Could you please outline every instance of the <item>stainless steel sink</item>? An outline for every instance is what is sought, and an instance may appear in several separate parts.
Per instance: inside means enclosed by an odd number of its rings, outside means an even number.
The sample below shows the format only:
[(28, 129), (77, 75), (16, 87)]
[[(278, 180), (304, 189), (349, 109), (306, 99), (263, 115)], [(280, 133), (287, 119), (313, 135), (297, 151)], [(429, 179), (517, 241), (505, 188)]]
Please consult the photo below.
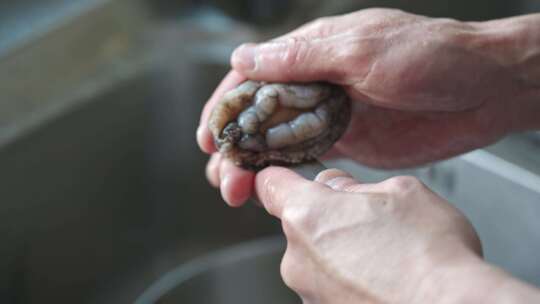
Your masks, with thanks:
[(279, 271), (279, 265), (286, 246), (284, 238), (280, 237), (272, 237), (244, 243), (197, 258), (172, 270), (150, 286), (135, 302), (135, 304), (151, 304), (155, 303), (166, 304), (184, 303), (189, 304), (207, 303), (226, 304), (248, 303), (269, 304), (277, 303), (284, 304), (297, 304), (301, 303), (300, 299), (284, 285), (280, 278)]
[[(3, 238), (0, 254), (0, 303), (131, 303), (151, 285), (172, 269), (202, 255), (236, 243), (281, 233), (279, 223), (254, 205), (235, 210), (226, 207), (215, 190), (209, 187), (204, 176), (206, 157), (196, 147), (194, 135), (202, 105), (227, 70), (228, 54), (237, 43), (260, 38), (254, 30), (207, 8), (191, 9), (189, 1), (175, 2), (181, 14), (175, 14), (155, 4), (168, 1), (126, 0), (87, 0), (95, 3), (14, 46), (0, 51), (0, 229)], [(488, 163), (482, 151), (428, 168), (413, 171), (464, 211), (479, 230), (489, 260), (534, 283), (540, 284), (538, 259), (540, 198), (534, 189), (535, 178), (521, 184), (514, 179), (531, 165), (531, 148), (518, 136), (486, 150)], [(335, 162), (365, 179), (377, 180), (397, 172), (382, 172), (343, 162)], [(499, 175), (510, 163), (510, 175)]]
[(279, 223), (254, 206), (238, 210), (227, 208), (215, 190), (208, 186), (203, 175), (206, 158), (196, 147), (194, 136), (199, 114), (205, 100), (226, 72), (225, 66), (189, 59), (185, 44), (208, 40), (214, 34), (198, 27), (185, 25), (155, 16), (146, 1), (103, 2), (98, 6), (4, 55), (0, 63), (0, 91), (3, 109), (0, 113), (0, 199), (0, 229), (3, 239), (0, 249), (0, 303), (130, 303), (151, 283), (180, 262), (240, 241), (280, 233)]

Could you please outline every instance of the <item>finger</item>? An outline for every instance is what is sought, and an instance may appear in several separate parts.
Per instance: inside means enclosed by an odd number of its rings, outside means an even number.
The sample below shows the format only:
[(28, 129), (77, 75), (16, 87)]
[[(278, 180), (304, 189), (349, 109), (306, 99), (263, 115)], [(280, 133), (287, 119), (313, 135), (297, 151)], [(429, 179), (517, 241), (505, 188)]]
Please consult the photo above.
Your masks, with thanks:
[(220, 186), (222, 197), (230, 207), (238, 207), (242, 205), (251, 197), (254, 185), (254, 179), (255, 177), (253, 172), (245, 170), (234, 165), (230, 160), (223, 158), (221, 161), (219, 169)]
[(315, 177), (314, 181), (325, 184), (326, 182), (338, 177), (348, 177), (352, 178), (352, 175), (344, 171), (338, 169), (332, 168), (331, 169), (327, 169), (323, 171), (322, 171)]
[(374, 184), (362, 183), (357, 179), (348, 173), (344, 171), (337, 169), (327, 169), (327, 170), (320, 172), (314, 180), (327, 186), (336, 191), (358, 193), (380, 193), (385, 191), (384, 183)]
[(324, 80), (339, 84), (342, 80), (348, 66), (338, 61), (344, 58), (339, 49), (339, 40), (333, 41), (326, 39), (310, 39), (303, 37), (291, 37), (285, 39), (258, 44), (244, 44), (235, 50), (231, 58), (231, 64), (235, 70), (250, 79), (279, 82), (285, 82), (296, 81), (300, 82)]
[(346, 172), (338, 169), (329, 169), (319, 173), (315, 179), (315, 181), (324, 184), (332, 189), (336, 191), (346, 191), (352, 186), (361, 184), (353, 176)]
[(197, 130), (197, 141), (202, 151), (207, 153), (211, 153), (215, 151), (215, 147), (214, 145), (212, 136), (207, 126), (208, 122), (207, 122), (211, 112), (214, 107), (220, 100), (223, 95), (228, 91), (232, 89), (237, 86), (245, 80), (245, 77), (234, 71), (230, 71), (224, 78), (213, 94), (205, 105), (202, 112), (198, 129)]
[(315, 183), (304, 178), (289, 169), (278, 167), (269, 167), (258, 173), (255, 178), (255, 190), (258, 198), (268, 212), (276, 217), (281, 218), (285, 204), (301, 203), (301, 200), (306, 201), (315, 200), (331, 190), (318, 183)]
[(303, 247), (303, 241), (291, 239), (290, 236), (287, 236), (287, 248), (280, 264), (280, 273), (285, 284), (286, 285), (297, 293), (303, 300), (303, 304), (308, 303), (304, 301), (313, 298), (313, 292), (317, 290), (317, 288), (315, 284), (314, 275), (318, 273), (310, 259), (305, 258), (309, 255)]
[(210, 158), (210, 159), (207, 164), (206, 169), (206, 176), (211, 185), (217, 188), (220, 184), (219, 168), (221, 163), (222, 157), (220, 153), (213, 153)]
[(361, 186), (361, 185), (357, 180), (352, 177), (348, 176), (337, 176), (325, 182), (325, 185), (336, 191), (352, 192), (353, 187), (354, 185), (354, 190), (355, 189), (359, 188), (355, 186)]

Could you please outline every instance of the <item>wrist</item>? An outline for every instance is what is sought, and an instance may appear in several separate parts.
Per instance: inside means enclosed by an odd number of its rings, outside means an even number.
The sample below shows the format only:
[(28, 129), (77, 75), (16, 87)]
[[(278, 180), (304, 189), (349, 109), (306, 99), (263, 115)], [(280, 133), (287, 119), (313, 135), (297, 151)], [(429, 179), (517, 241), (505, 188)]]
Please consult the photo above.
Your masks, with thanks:
[(535, 288), (512, 277), (502, 270), (494, 266), (488, 264), (476, 256), (444, 265), (439, 265), (429, 278), (429, 283), (426, 283), (428, 292), (424, 293), (425, 298), (431, 303), (445, 304), (456, 303), (532, 303), (540, 300), (540, 292)]
[(507, 80), (512, 83), (508, 87), (508, 95), (504, 96), (505, 114), (510, 120), (510, 131), (524, 131), (540, 129), (540, 14), (483, 22), (469, 23), (474, 29), (474, 37), (470, 46), (477, 52), (489, 58), (511, 76)]
[(503, 67), (512, 72), (515, 79), (528, 86), (533, 87), (540, 88), (540, 14), (522, 16), (497, 20), (482, 22), (469, 23), (474, 29), (476, 37), (473, 46), (477, 51), (489, 57)]

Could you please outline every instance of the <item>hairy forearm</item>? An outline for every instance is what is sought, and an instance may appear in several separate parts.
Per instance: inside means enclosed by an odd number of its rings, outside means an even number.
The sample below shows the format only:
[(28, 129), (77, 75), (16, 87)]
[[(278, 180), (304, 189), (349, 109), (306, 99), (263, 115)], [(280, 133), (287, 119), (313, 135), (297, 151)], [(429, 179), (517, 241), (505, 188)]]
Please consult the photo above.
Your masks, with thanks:
[(513, 131), (536, 130), (540, 129), (540, 14), (534, 14), (523, 16), (485, 22), (471, 23), (475, 28), (476, 36), (474, 48), (491, 58), (511, 73), (517, 87), (513, 100), (509, 101), (513, 103), (515, 111), (509, 112), (514, 115)]

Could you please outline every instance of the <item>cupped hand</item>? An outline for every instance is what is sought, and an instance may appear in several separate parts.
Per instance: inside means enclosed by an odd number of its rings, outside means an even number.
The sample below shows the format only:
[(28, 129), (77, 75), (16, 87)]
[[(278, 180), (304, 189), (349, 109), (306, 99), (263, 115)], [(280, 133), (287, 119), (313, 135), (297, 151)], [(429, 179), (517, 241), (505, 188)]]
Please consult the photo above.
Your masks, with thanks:
[(220, 188), (223, 199), (231, 206), (236, 207), (240, 206), (248, 200), (251, 196), (253, 191), (254, 173), (235, 166), (232, 162), (224, 158), (216, 150), (212, 136), (207, 126), (208, 118), (214, 106), (226, 92), (237, 86), (245, 80), (245, 77), (234, 71), (230, 71), (226, 76), (205, 105), (202, 112), (199, 126), (196, 135), (198, 144), (203, 151), (211, 155), (211, 156), (206, 168), (206, 176), (212, 186)]
[[(258, 198), (269, 213), (280, 218), (287, 241), (287, 248), (281, 264), (281, 274), (286, 284), (301, 296), (305, 304), (314, 303), (438, 303), (457, 298), (466, 282), (453, 282), (456, 277), (447, 276), (443, 269), (460, 269), (481, 263), (481, 246), (474, 230), (464, 216), (447, 202), (432, 192), (414, 177), (395, 177), (377, 184), (365, 184), (359, 182), (345, 172), (334, 169), (321, 172), (314, 181), (306, 180), (286, 168), (272, 167), (260, 172), (256, 178), (256, 190)], [(449, 295), (456, 298), (444, 298)]]
[[(515, 109), (507, 101), (521, 94), (521, 82), (513, 78), (512, 72), (493, 58), (481, 52), (477, 35), (479, 25), (460, 22), (454, 20), (429, 18), (389, 9), (369, 9), (346, 15), (319, 19), (277, 39), (264, 43), (243, 45), (232, 54), (231, 62), (234, 70), (224, 80), (205, 107), (197, 136), (201, 148), (208, 153), (216, 152), (206, 125), (210, 109), (224, 93), (246, 79), (281, 82), (327, 81), (343, 86), (354, 100), (352, 121), (345, 134), (330, 154), (351, 158), (370, 166), (384, 168), (411, 167), (450, 157), (492, 143), (509, 132), (516, 117)], [(231, 205), (240, 205), (252, 192), (254, 174), (237, 168), (215, 154), (206, 170), (213, 185), (220, 186), (223, 196)]]

